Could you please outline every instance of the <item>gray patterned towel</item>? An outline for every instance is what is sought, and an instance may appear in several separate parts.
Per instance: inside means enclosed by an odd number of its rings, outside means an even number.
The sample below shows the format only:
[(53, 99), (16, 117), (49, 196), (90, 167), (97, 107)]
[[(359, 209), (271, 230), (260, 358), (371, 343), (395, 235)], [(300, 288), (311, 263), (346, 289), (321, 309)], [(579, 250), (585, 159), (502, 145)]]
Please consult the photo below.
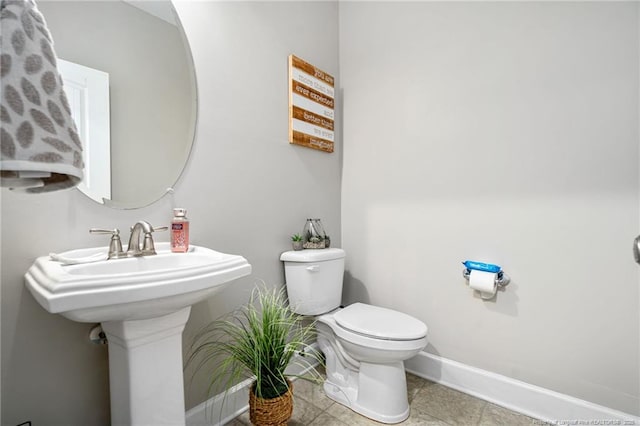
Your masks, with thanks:
[(43, 17), (33, 0), (0, 0), (0, 76), (1, 80), (0, 105), (0, 174), (2, 186), (34, 193), (47, 192), (72, 187), (78, 184), (83, 178), (82, 144), (79, 139), (66, 96), (62, 88), (62, 80), (57, 69), (53, 42)]

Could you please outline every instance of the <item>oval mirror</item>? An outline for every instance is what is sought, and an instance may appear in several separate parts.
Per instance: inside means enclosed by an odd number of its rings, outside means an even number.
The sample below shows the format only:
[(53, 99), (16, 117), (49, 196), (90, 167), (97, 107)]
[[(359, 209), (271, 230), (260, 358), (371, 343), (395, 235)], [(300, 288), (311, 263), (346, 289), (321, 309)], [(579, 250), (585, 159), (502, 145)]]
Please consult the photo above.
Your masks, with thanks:
[(53, 37), (55, 49), (60, 60), (58, 64), (77, 126), (85, 147), (85, 178), (79, 189), (95, 201), (115, 208), (137, 208), (145, 206), (161, 198), (180, 176), (190, 153), (194, 136), (197, 110), (195, 74), (190, 50), (185, 35), (171, 1), (146, 1), (46, 1), (38, 4)]

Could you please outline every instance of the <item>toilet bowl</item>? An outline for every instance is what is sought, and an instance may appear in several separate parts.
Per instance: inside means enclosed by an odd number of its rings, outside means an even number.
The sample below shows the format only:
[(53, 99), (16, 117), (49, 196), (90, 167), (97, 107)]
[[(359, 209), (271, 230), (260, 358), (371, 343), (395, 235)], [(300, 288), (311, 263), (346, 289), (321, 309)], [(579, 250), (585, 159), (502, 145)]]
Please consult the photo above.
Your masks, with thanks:
[(344, 308), (338, 307), (340, 302), (345, 252), (340, 249), (321, 249), (282, 253), (281, 260), (285, 261), (285, 272), (290, 303), (294, 312), (315, 317), (319, 348), (325, 356), (327, 377), (324, 386), (325, 393), (330, 398), (369, 418), (385, 423), (399, 423), (409, 416), (405, 371), (403, 361), (414, 356), (426, 346), (427, 327), (423, 322), (406, 314), (389, 309), (362, 303), (355, 303)]
[[(356, 303), (317, 318), (318, 341), (321, 351), (325, 354), (327, 367), (327, 378), (324, 384), (324, 389), (327, 396), (361, 414), (384, 423), (399, 423), (409, 416), (405, 370), (403, 361), (417, 355), (426, 345), (426, 326), (418, 320), (402, 313), (387, 309), (360, 303)], [(360, 320), (354, 324), (343, 320), (344, 317)]]

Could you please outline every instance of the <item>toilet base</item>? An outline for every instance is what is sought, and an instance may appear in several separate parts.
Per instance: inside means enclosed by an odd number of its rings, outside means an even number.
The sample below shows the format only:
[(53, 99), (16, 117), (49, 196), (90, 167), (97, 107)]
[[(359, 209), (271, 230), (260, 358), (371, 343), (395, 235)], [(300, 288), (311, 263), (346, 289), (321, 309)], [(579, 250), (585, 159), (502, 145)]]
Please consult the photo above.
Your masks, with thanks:
[(327, 369), (327, 379), (324, 384), (324, 390), (328, 397), (360, 414), (377, 421), (389, 424), (402, 422), (409, 417), (410, 409), (408, 404), (406, 378), (403, 361), (386, 364), (376, 364), (361, 362), (358, 371), (349, 370), (347, 379), (342, 373), (332, 379), (332, 373)]

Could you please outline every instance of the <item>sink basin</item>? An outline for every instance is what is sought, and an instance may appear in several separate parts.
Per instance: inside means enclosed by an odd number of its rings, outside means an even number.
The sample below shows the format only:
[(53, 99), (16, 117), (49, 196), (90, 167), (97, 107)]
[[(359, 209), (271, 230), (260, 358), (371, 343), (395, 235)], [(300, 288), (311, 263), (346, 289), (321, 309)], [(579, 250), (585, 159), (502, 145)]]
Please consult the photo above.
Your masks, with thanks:
[[(156, 243), (157, 255), (107, 260), (107, 247), (75, 250), (60, 254), (67, 264), (52, 260), (49, 256), (38, 258), (25, 274), (26, 286), (37, 301), (50, 313), (58, 313), (77, 322), (100, 322), (108, 340), (111, 414), (112, 424), (133, 426), (164, 425), (185, 426), (185, 410), (182, 367), (182, 332), (189, 317), (191, 305), (213, 295), (236, 279), (251, 273), (251, 266), (244, 257), (222, 253), (204, 247), (192, 246), (187, 253), (171, 253), (169, 243)], [(77, 263), (90, 258), (94, 262)]]
[[(171, 253), (169, 243), (156, 243), (157, 255), (122, 259), (103, 260), (87, 263), (65, 265), (46, 256), (37, 259), (25, 275), (27, 287), (37, 301), (50, 313), (58, 313), (72, 320), (80, 322), (95, 322), (133, 320), (153, 318), (171, 313), (200, 301), (219, 291), (235, 279), (251, 273), (251, 266), (244, 257), (222, 253), (204, 247), (192, 246), (187, 253)], [(100, 247), (69, 251), (60, 255), (66, 258), (81, 259), (103, 254), (106, 259), (107, 247)]]

